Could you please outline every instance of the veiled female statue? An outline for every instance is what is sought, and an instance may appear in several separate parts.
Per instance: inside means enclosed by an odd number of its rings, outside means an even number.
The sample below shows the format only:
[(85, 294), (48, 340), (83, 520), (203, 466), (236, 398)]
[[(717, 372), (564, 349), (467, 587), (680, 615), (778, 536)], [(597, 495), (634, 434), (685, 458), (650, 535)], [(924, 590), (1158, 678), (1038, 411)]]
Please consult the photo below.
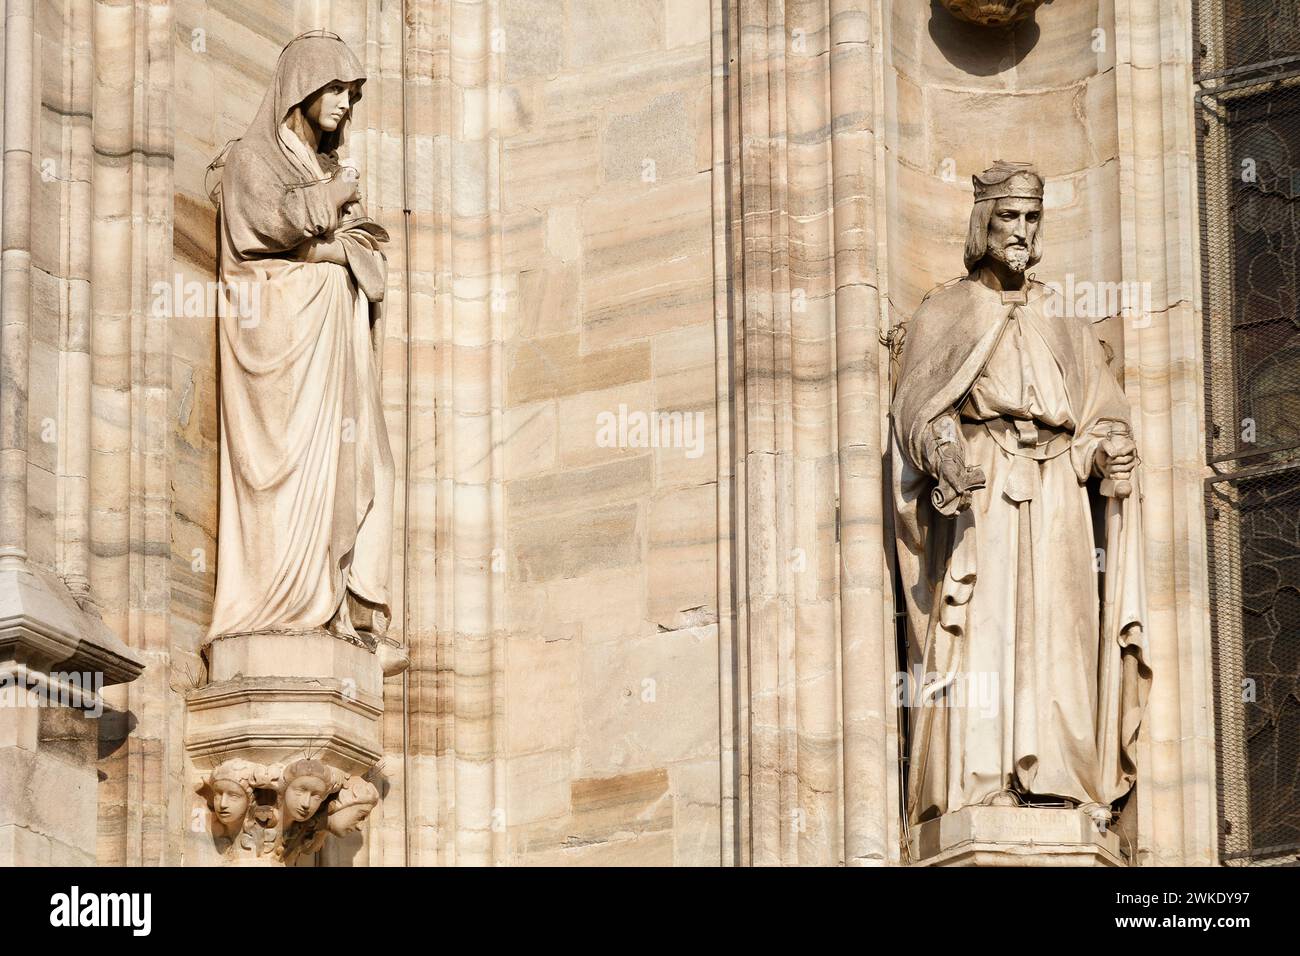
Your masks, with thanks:
[(220, 277), (226, 289), (219, 306), (220, 408), (220, 508), (216, 591), (209, 639), (238, 632), (327, 628), (341, 636), (382, 632), (388, 617), (394, 471), (380, 395), (381, 306), (387, 267), (379, 245), (388, 235), (364, 215), (355, 177), (339, 161), (338, 151), (365, 81), (361, 64), (339, 37), (315, 32), (295, 39), (282, 52), (269, 90), (245, 135), (226, 150), (218, 193)]

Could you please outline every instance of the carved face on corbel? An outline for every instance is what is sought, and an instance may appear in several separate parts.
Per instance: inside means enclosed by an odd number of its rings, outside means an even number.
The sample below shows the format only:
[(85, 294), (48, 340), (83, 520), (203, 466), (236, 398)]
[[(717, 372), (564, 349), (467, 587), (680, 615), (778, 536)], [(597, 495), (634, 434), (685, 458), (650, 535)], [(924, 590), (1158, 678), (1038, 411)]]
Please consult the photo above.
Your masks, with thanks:
[(290, 820), (304, 823), (316, 814), (325, 798), (339, 789), (340, 784), (338, 772), (316, 760), (306, 759), (294, 762), (284, 769), (282, 798), (284, 809)]
[(212, 808), (217, 819), (227, 832), (235, 832), (242, 826), (250, 804), (250, 798), (243, 786), (233, 780), (219, 779), (213, 783)]
[(340, 808), (330, 815), (328, 821), (328, 828), (333, 835), (343, 837), (360, 829), (373, 809), (374, 804), (355, 804)]
[(363, 778), (351, 775), (337, 797), (329, 806), (328, 830), (336, 837), (343, 837), (360, 829), (378, 802), (379, 796), (378, 790)]
[(213, 827), (214, 834), (219, 837), (233, 837), (243, 829), (248, 813), (254, 802), (254, 788), (267, 785), (265, 768), (241, 759), (233, 759), (224, 762), (212, 770), (196, 788), (206, 799), (215, 819)]
[(329, 791), (328, 783), (322, 778), (314, 775), (306, 775), (297, 778), (286, 786), (284, 799), (286, 808), (291, 819), (300, 822), (306, 821), (317, 812), (321, 803)]

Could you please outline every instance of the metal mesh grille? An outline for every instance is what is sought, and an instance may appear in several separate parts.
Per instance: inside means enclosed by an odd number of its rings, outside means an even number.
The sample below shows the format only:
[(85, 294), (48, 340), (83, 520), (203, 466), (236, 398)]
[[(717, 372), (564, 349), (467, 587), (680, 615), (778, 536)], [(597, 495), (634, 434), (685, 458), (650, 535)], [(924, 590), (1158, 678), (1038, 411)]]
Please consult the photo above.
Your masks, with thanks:
[(1206, 500), (1214, 655), (1221, 858), (1227, 863), (1264, 863), (1300, 854), (1300, 0), (1196, 0), (1196, 12), (1204, 341), (1208, 461), (1219, 476), (1207, 481)]
[(1300, 236), (1300, 85), (1215, 101), (1206, 109), (1214, 122), (1223, 180), (1210, 190), (1217, 201), (1206, 205), (1213, 239), (1206, 247), (1213, 260), (1209, 275), (1217, 284), (1210, 297), (1217, 308), (1209, 317), (1221, 326), (1210, 330), (1214, 353), (1206, 366), (1212, 459), (1250, 457), (1300, 445)]
[(1285, 470), (1210, 484), (1207, 505), (1210, 526), (1211, 594), (1216, 652), (1215, 669), (1219, 687), (1218, 738), (1223, 856), (1228, 861), (1294, 853), (1300, 850), (1300, 469)]
[[(1203, 0), (1199, 5), (1199, 45), (1196, 54), (1194, 66), (1199, 79), (1221, 75), (1293, 58), (1300, 54), (1300, 6), (1293, 0)], [(1207, 31), (1213, 31), (1214, 35), (1206, 37)]]

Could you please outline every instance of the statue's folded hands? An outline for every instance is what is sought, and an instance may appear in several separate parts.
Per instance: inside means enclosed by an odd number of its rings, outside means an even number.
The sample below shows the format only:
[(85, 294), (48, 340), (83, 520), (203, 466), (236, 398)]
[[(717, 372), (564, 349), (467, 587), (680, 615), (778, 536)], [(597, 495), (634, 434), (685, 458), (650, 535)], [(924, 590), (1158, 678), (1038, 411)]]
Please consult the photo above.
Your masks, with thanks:
[(326, 262), (346, 267), (348, 263), (345, 249), (342, 242), (336, 237), (308, 239), (295, 250), (294, 256), (301, 261), (319, 263)]

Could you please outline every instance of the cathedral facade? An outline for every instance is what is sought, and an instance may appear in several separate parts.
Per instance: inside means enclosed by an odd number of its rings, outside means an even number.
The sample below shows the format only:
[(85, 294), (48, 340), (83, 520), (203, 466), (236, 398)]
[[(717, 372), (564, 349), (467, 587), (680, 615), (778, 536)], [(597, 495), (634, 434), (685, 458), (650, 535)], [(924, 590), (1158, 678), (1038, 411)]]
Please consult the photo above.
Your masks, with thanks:
[[(959, 863), (1221, 866), (1294, 860), (1300, 852), (1300, 437), (1300, 5), (1209, 0), (282, 0), (4, 0), (3, 322), (0, 326), (0, 649), (0, 863), (26, 865), (695, 865), (905, 865)], [(913, 667), (891, 435), (909, 325), (931, 290), (967, 276), (972, 199), (1011, 196), (971, 180), (1000, 160), (1031, 164), (1040, 182), (1042, 256), (1029, 269), (1066, 317), (1094, 339), (1137, 450), (1132, 495), (1142, 519), (1123, 555), (1109, 551), (1098, 511), (1095, 592), (1120, 561), (1142, 581), (1142, 696), (1113, 702), (1131, 769), (1111, 814), (1078, 814), (1076, 801), (983, 803), (928, 817), (913, 812), (919, 706), (999, 707), (1006, 671), (969, 669), (965, 702), (927, 696), (927, 666)], [(329, 162), (298, 158), (321, 182), (348, 179), (317, 233), (353, 230), (341, 264), (356, 276), (338, 321), (362, 329), (357, 374), (306, 392), (334, 359), (233, 397), (236, 378), (282, 367), (237, 347), (264, 311), (309, 328), (324, 292), (286, 294), (267, 276), (270, 206), (249, 200), (232, 227), (238, 165), (288, 127), (310, 140), (321, 69), (343, 86), (350, 129)], [(322, 533), (285, 572), (257, 542), (296, 535), (301, 499), (248, 506), (248, 495), (280, 477), (227, 475), (239, 441), (316, 434), (294, 412), (331, 408), (357, 506), (346, 542)], [(320, 622), (275, 624), (239, 602), (274, 580), (284, 602), (328, 604)], [(307, 189), (284, 203), (315, 222)], [(315, 512), (341, 521), (337, 495)]]

